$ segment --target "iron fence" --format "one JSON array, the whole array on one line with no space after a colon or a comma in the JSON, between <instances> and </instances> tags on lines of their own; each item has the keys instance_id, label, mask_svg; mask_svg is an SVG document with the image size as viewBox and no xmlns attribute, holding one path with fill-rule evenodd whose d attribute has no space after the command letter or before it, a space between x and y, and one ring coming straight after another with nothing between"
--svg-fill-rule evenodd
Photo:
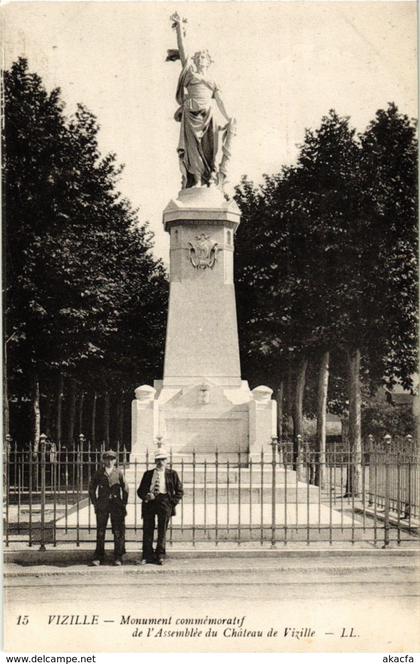
<instances>
[{"instance_id":1,"label":"iron fence","mask_svg":"<svg viewBox=\"0 0 420 664\"><path fill-rule=\"evenodd\" d=\"M210 454L170 455L169 465L177 471L184 486L184 496L170 525L168 543L182 542L195 543L232 541L239 544L250 541L274 545L296 541L311 543L325 541L371 542L376 545L400 544L417 538L420 500L420 477L418 459L412 454L377 447L356 455L345 446L335 445L322 454L303 444L296 452L292 444L273 441L257 454L240 452L229 454L216 453ZM4 485L4 534L6 546L17 542L42 548L68 542L78 545L94 540L96 532L95 515L88 494L89 479L101 462L101 450L93 450L88 444L69 450L60 446L46 446L44 440L39 446L22 450L13 445L5 449L3 461ZM141 541L141 506L136 494L143 472L153 465L153 455L148 453L134 457L126 450L116 447L118 462L131 486L126 521L126 538L128 543Z\"/></svg>"}]
</instances>

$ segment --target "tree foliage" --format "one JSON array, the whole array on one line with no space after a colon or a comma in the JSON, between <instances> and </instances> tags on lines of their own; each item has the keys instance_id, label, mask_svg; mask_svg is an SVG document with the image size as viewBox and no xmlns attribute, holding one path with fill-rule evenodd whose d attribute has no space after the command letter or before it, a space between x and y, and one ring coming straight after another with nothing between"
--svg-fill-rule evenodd
<instances>
[{"instance_id":1,"label":"tree foliage","mask_svg":"<svg viewBox=\"0 0 420 664\"><path fill-rule=\"evenodd\" d=\"M361 352L360 378L367 389L374 390L384 383L391 387L396 381L411 389L416 363L417 286L417 146L415 125L391 103L386 110L379 110L364 133L357 135L348 118L339 117L333 110L323 118L318 129L307 131L295 165L282 169L277 175L267 176L259 187L244 178L237 190L236 199L242 210L242 222L237 235L236 281L238 294L239 328L246 331L241 340L242 360L253 382L262 372L274 377L273 385L288 376L291 381L303 356L315 366L324 351L331 351L330 410L342 413L348 406L347 359ZM315 380L308 380L306 391L305 408L308 415L314 412Z\"/></svg>"},{"instance_id":2,"label":"tree foliage","mask_svg":"<svg viewBox=\"0 0 420 664\"><path fill-rule=\"evenodd\" d=\"M31 381L41 381L41 390L47 391L56 374L61 372L87 389L131 392L136 383L149 381L161 371L167 281L162 263L152 256L153 236L147 225L139 223L138 213L118 192L118 180L122 170L114 154L101 155L98 146L99 125L94 115L81 104L70 118L65 116L60 90L46 91L39 76L29 71L27 60L21 59L4 73L5 117L3 136L4 232L5 257L4 298L9 380L16 398L28 395Z\"/></svg>"}]
</instances>

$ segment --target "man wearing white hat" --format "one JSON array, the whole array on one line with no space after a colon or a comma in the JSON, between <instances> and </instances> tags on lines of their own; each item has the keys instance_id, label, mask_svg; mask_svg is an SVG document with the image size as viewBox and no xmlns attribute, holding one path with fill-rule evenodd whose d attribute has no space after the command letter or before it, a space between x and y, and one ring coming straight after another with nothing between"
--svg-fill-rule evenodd
<instances>
[{"instance_id":1,"label":"man wearing white hat","mask_svg":"<svg viewBox=\"0 0 420 664\"><path fill-rule=\"evenodd\" d=\"M163 564L163 557L166 553L165 548L166 532L170 518L175 515L175 507L182 498L183 494L182 484L176 471L166 467L167 455L163 449L158 449L155 454L155 468L145 472L136 493L142 501L143 535L143 548L141 564L156 562L159 566ZM153 544L156 516L158 529L156 551L153 551Z\"/></svg>"}]
</instances>

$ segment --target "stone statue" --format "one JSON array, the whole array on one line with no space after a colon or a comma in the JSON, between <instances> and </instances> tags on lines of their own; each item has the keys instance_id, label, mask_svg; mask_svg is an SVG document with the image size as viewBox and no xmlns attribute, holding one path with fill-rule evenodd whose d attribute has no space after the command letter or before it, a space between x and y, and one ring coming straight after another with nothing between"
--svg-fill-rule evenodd
<instances>
[{"instance_id":1,"label":"stone statue","mask_svg":"<svg viewBox=\"0 0 420 664\"><path fill-rule=\"evenodd\" d=\"M174 117L181 123L179 142L177 148L182 179L182 188L217 185L222 188L226 177L232 137L235 133L235 120L228 115L224 106L219 88L207 72L212 60L207 50L198 51L191 57L187 54L186 41L186 19L182 19L177 12L171 16L172 26L176 31L178 50L169 50L167 60L181 60L182 69L177 86L176 99L179 106ZM222 160L217 171L216 159L220 142L219 133L223 134L221 139ZM222 127L219 126L214 101L227 123Z\"/></svg>"}]
</instances>

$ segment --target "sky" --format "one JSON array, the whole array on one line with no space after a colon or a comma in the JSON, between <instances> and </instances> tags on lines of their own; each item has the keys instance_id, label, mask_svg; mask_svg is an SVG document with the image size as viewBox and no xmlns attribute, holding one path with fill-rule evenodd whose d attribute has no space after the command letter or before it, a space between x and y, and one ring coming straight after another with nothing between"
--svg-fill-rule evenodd
<instances>
[{"instance_id":1,"label":"sky","mask_svg":"<svg viewBox=\"0 0 420 664\"><path fill-rule=\"evenodd\" d=\"M176 34L171 28L170 15L176 10L188 19L188 39L191 51L208 48L213 58L212 76L220 88L228 114L237 120L237 135L234 139L228 189L233 187L244 173L258 183L264 173L277 173L282 165L294 162L306 128L317 129L323 115L333 108L341 115L349 116L354 127L362 132L378 110L393 100L409 117L417 117L417 63L416 2L333 2L299 1L251 2L240 0L234 2L9 2L3 6L3 61L6 68L20 56L28 57L30 70L39 73L48 89L60 86L68 115L73 112L80 101L97 116L100 127L99 143L102 153L112 151L125 166L119 185L121 192L138 208L141 221L148 221L155 234L155 253L167 262L169 239L162 226L162 211L171 198L176 198L181 185L176 152L179 126L172 117L176 109L175 93L180 67L180 62L165 62L167 49L176 47Z\"/></svg>"}]
</instances>

